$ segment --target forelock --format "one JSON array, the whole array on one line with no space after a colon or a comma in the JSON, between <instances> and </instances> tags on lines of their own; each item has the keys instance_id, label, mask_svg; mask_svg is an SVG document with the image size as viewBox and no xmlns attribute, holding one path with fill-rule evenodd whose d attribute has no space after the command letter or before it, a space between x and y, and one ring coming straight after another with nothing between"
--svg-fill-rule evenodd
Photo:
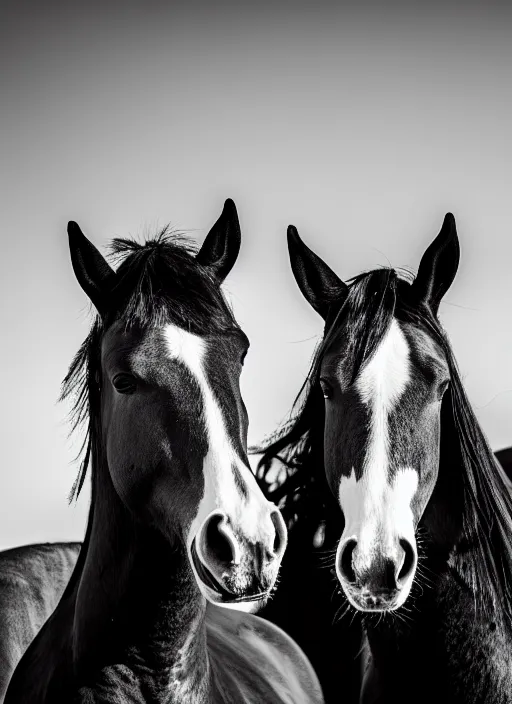
<instances>
[{"instance_id":1,"label":"forelock","mask_svg":"<svg viewBox=\"0 0 512 704\"><path fill-rule=\"evenodd\" d=\"M196 334L207 334L222 331L227 328L236 326L233 315L212 272L197 262L195 245L181 234L171 232L166 228L155 237L141 244L133 240L115 238L111 245L111 256L119 265L117 270L118 282L113 293L113 306L107 324L113 319L119 319L128 327L138 326L144 328L172 323Z\"/></svg>"}]
</instances>

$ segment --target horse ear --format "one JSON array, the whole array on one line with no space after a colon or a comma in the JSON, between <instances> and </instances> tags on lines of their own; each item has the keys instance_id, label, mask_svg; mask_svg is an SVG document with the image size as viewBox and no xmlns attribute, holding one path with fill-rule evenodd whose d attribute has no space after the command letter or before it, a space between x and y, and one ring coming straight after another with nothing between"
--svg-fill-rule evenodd
<instances>
[{"instance_id":1,"label":"horse ear","mask_svg":"<svg viewBox=\"0 0 512 704\"><path fill-rule=\"evenodd\" d=\"M294 226L290 225L287 231L288 247L292 270L298 285L303 295L313 308L326 320L330 305L335 302L340 303L346 296L348 292L348 286L329 268L326 263L304 244Z\"/></svg>"},{"instance_id":2,"label":"horse ear","mask_svg":"<svg viewBox=\"0 0 512 704\"><path fill-rule=\"evenodd\" d=\"M241 242L241 232L236 207L232 199L226 199L222 213L206 237L196 257L198 262L212 271L219 283L223 282L235 263L239 253Z\"/></svg>"},{"instance_id":3,"label":"horse ear","mask_svg":"<svg viewBox=\"0 0 512 704\"><path fill-rule=\"evenodd\" d=\"M425 252L421 260L416 278L412 286L413 294L418 301L426 304L436 316L440 302L454 280L458 267L460 256L460 251L454 216L450 213L446 213L440 232Z\"/></svg>"},{"instance_id":4,"label":"horse ear","mask_svg":"<svg viewBox=\"0 0 512 704\"><path fill-rule=\"evenodd\" d=\"M76 222L70 221L67 227L72 266L78 282L98 311L102 315L106 312L108 299L116 282L116 273L97 249L85 236Z\"/></svg>"}]
</instances>

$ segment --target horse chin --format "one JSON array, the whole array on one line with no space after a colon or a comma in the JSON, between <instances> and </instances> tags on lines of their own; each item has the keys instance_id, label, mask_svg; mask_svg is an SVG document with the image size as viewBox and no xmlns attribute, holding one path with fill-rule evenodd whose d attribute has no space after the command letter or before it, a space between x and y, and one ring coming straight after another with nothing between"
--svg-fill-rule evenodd
<instances>
[{"instance_id":1,"label":"horse chin","mask_svg":"<svg viewBox=\"0 0 512 704\"><path fill-rule=\"evenodd\" d=\"M368 613L383 613L395 611L404 604L408 597L410 589L406 588L394 591L388 594L379 594L377 595L365 590L361 591L343 588L346 597L350 604L356 609L361 612Z\"/></svg>"}]
</instances>

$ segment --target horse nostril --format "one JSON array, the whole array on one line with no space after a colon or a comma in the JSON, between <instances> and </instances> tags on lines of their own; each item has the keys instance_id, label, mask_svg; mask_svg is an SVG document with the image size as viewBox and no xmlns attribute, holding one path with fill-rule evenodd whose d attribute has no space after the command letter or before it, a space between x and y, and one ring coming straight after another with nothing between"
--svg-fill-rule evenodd
<instances>
[{"instance_id":1,"label":"horse nostril","mask_svg":"<svg viewBox=\"0 0 512 704\"><path fill-rule=\"evenodd\" d=\"M353 567L353 554L358 541L352 539L347 541L342 549L339 564L339 568L342 575L347 582L352 584L356 582L356 576Z\"/></svg>"},{"instance_id":2,"label":"horse nostril","mask_svg":"<svg viewBox=\"0 0 512 704\"><path fill-rule=\"evenodd\" d=\"M206 555L213 557L216 562L221 564L226 565L238 562L238 548L235 537L228 525L227 520L224 516L216 514L211 516L204 528L203 537L203 544Z\"/></svg>"},{"instance_id":3,"label":"horse nostril","mask_svg":"<svg viewBox=\"0 0 512 704\"><path fill-rule=\"evenodd\" d=\"M399 584L405 580L409 576L412 571L414 567L415 561L415 553L413 548L411 544L405 539L400 539L399 543L402 548L404 552L404 559L401 567L397 577L397 583Z\"/></svg>"},{"instance_id":4,"label":"horse nostril","mask_svg":"<svg viewBox=\"0 0 512 704\"><path fill-rule=\"evenodd\" d=\"M275 534L273 546L273 554L280 557L285 551L287 540L287 529L280 511L274 509L271 514L271 519L275 529Z\"/></svg>"}]
</instances>

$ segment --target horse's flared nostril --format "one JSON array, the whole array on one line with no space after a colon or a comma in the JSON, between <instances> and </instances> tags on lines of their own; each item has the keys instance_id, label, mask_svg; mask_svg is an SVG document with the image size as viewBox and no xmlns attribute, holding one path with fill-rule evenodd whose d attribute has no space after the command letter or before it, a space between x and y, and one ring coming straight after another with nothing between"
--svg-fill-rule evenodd
<instances>
[{"instance_id":1,"label":"horse's flared nostril","mask_svg":"<svg viewBox=\"0 0 512 704\"><path fill-rule=\"evenodd\" d=\"M240 548L237 540L229 524L227 517L221 514L213 514L204 525L201 536L201 551L208 562L213 562L220 567L225 566L231 566L240 562Z\"/></svg>"},{"instance_id":2,"label":"horse's flared nostril","mask_svg":"<svg viewBox=\"0 0 512 704\"><path fill-rule=\"evenodd\" d=\"M407 580L414 568L415 564L415 552L409 541L405 539L400 539L399 543L404 553L403 560L397 576L397 584L400 586Z\"/></svg>"},{"instance_id":3,"label":"horse's flared nostril","mask_svg":"<svg viewBox=\"0 0 512 704\"><path fill-rule=\"evenodd\" d=\"M272 551L274 556L281 557L285 550L287 542L287 531L285 523L280 511L274 509L271 513L271 519L275 529L275 533Z\"/></svg>"},{"instance_id":4,"label":"horse's flared nostril","mask_svg":"<svg viewBox=\"0 0 512 704\"><path fill-rule=\"evenodd\" d=\"M353 584L356 582L356 577L353 566L353 555L357 544L356 540L352 539L346 542L341 551L339 558L338 568L342 576L348 583Z\"/></svg>"}]
</instances>

